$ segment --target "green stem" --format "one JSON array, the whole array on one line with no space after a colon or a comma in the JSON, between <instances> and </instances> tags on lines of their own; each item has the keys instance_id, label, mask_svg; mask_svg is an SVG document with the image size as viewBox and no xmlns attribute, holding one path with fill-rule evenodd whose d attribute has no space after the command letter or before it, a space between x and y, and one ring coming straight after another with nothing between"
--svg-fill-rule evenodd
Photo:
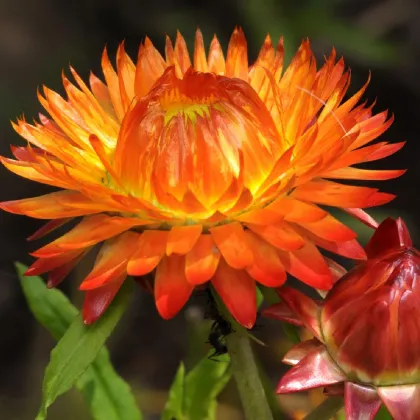
<instances>
[{"instance_id":1,"label":"green stem","mask_svg":"<svg viewBox=\"0 0 420 420\"><path fill-rule=\"evenodd\" d=\"M259 374L256 362L252 350L250 341L244 329L241 327L226 337L227 345L231 361L232 371L235 378L245 414L246 420L273 420L273 416L269 407L262 383Z\"/></svg>"},{"instance_id":2,"label":"green stem","mask_svg":"<svg viewBox=\"0 0 420 420\"><path fill-rule=\"evenodd\" d=\"M343 406L344 402L342 397L329 397L302 420L328 420L332 418Z\"/></svg>"}]
</instances>

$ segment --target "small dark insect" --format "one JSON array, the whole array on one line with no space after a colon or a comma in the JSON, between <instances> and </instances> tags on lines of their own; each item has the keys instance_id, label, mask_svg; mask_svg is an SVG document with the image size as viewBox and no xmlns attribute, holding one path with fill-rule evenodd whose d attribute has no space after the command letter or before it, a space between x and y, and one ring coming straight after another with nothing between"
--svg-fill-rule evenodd
<instances>
[{"instance_id":1,"label":"small dark insect","mask_svg":"<svg viewBox=\"0 0 420 420\"><path fill-rule=\"evenodd\" d=\"M219 311L216 303L210 291L208 291L208 302L209 306L208 310L205 315L205 319L206 318L213 320L207 343L208 343L212 346L214 351L208 358L214 361L218 361L215 357L226 354L228 350L224 340L226 336L234 332L232 328L231 323L222 316Z\"/></svg>"}]
</instances>

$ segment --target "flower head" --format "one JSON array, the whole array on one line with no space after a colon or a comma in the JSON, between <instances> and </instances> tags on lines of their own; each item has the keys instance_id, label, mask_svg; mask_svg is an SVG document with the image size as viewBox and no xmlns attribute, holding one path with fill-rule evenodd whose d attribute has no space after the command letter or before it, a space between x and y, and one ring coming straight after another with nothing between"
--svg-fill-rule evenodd
<instances>
[{"instance_id":1,"label":"flower head","mask_svg":"<svg viewBox=\"0 0 420 420\"><path fill-rule=\"evenodd\" d=\"M295 366L280 380L277 391L283 393L303 390L326 385L328 392L335 392L340 389L335 384L344 384L344 391L347 419L373 419L383 400L395 420L412 420L420 418L420 305L420 252L413 248L409 234L402 220L387 219L380 225L366 248L368 260L352 269L335 284L321 304L316 303L298 291L284 287L278 291L284 302L267 309L265 315L305 325L313 332L315 339L298 344L286 354L284 361Z\"/></svg>"},{"instance_id":2,"label":"flower head","mask_svg":"<svg viewBox=\"0 0 420 420\"><path fill-rule=\"evenodd\" d=\"M121 44L117 52L115 71L105 50L102 60L105 83L91 73L89 88L72 68L76 86L63 76L67 100L45 87L39 99L51 118L40 115L40 121L31 124L21 119L13 127L28 143L27 147L12 147L16 160L2 158L3 165L18 175L64 189L41 197L1 203L1 207L7 211L53 221L31 238L38 237L76 217L83 218L70 232L33 253L39 259L28 269L28 275L50 271L49 285L57 285L94 244L103 243L94 268L79 287L87 292L84 310L85 322L93 322L104 311L128 274L138 276L155 271L154 293L158 310L164 318L170 318L182 308L196 285L211 281L235 318L245 326L253 326L256 314L255 280L267 286L279 286L285 281L287 272L314 287L327 290L332 286L332 275L316 246L353 258L365 259L364 251L355 240L356 234L317 205L339 206L369 225L376 223L360 209L389 202L393 196L371 188L346 185L327 179L383 180L399 176L404 171L355 169L354 164L380 159L397 151L404 144L370 143L392 124L385 111L373 116L372 107L358 103L366 87L343 102L350 80L349 73L333 51L321 68L317 69L308 41L303 42L289 67L283 68L283 40L274 48L268 35L254 65L248 65L246 41L242 30L235 29L225 57L215 36L206 57L202 34L197 31L192 62L183 37L178 33L175 45L167 38L164 59L147 37L140 47L137 62L133 63Z\"/></svg>"}]
</instances>

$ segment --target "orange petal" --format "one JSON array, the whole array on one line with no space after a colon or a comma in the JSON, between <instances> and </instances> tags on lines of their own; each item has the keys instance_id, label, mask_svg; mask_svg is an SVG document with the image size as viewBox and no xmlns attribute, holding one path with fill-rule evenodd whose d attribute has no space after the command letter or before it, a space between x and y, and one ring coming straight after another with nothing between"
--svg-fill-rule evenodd
<instances>
[{"instance_id":1,"label":"orange petal","mask_svg":"<svg viewBox=\"0 0 420 420\"><path fill-rule=\"evenodd\" d=\"M20 214L41 219L57 219L80 216L110 210L108 206L93 201L79 192L75 191L59 191L38 197L26 199L11 201L0 203L0 208L6 211L16 214Z\"/></svg>"},{"instance_id":2,"label":"orange petal","mask_svg":"<svg viewBox=\"0 0 420 420\"><path fill-rule=\"evenodd\" d=\"M381 193L374 189L366 187L350 186L326 180L313 180L299 186L290 194L295 198L305 201L313 202L321 204L339 207L358 207L363 208L381 205L391 201L395 196L391 194Z\"/></svg>"},{"instance_id":3,"label":"orange petal","mask_svg":"<svg viewBox=\"0 0 420 420\"><path fill-rule=\"evenodd\" d=\"M266 208L261 209L251 209L251 210L234 217L236 221L237 220L244 223L250 223L260 225L270 225L275 224L279 222L283 219L283 216L277 213Z\"/></svg>"},{"instance_id":4,"label":"orange petal","mask_svg":"<svg viewBox=\"0 0 420 420\"><path fill-rule=\"evenodd\" d=\"M299 223L304 222L309 223L318 221L324 218L328 213L315 205L310 203L306 203L290 197L284 197L276 200L272 203L267 206L267 209L282 215L286 220Z\"/></svg>"},{"instance_id":5,"label":"orange petal","mask_svg":"<svg viewBox=\"0 0 420 420\"><path fill-rule=\"evenodd\" d=\"M58 285L66 278L73 269L85 255L89 252L91 248L85 249L74 258L55 268L50 271L48 274L47 288L51 288L55 287Z\"/></svg>"},{"instance_id":6,"label":"orange petal","mask_svg":"<svg viewBox=\"0 0 420 420\"><path fill-rule=\"evenodd\" d=\"M94 322L103 314L110 304L122 285L126 277L125 274L120 277L112 282L105 285L101 287L91 290L87 291L85 297L83 305L83 319L85 324L90 324Z\"/></svg>"},{"instance_id":7,"label":"orange petal","mask_svg":"<svg viewBox=\"0 0 420 420\"><path fill-rule=\"evenodd\" d=\"M158 50L154 46L148 37L146 37L144 45L140 46L137 64L136 66L135 83L135 94L140 98L146 95L150 90L150 89L155 82L163 73L166 67L166 64Z\"/></svg>"},{"instance_id":8,"label":"orange petal","mask_svg":"<svg viewBox=\"0 0 420 420\"><path fill-rule=\"evenodd\" d=\"M145 230L141 235L138 241L136 252L131 257L128 263L127 270L128 274L135 276L141 276L150 272L156 267L165 254L166 247L169 231Z\"/></svg>"},{"instance_id":9,"label":"orange petal","mask_svg":"<svg viewBox=\"0 0 420 420\"><path fill-rule=\"evenodd\" d=\"M164 319L169 319L176 315L188 300L193 290L194 286L187 282L185 275L185 256L180 256L173 255L164 257L158 266L156 271L155 282L155 298L158 311Z\"/></svg>"},{"instance_id":10,"label":"orange petal","mask_svg":"<svg viewBox=\"0 0 420 420\"><path fill-rule=\"evenodd\" d=\"M387 180L399 177L404 174L407 170L368 170L350 167L345 168L337 169L336 170L321 174L324 178L342 179L369 180Z\"/></svg>"},{"instance_id":11,"label":"orange petal","mask_svg":"<svg viewBox=\"0 0 420 420\"><path fill-rule=\"evenodd\" d=\"M315 288L323 290L329 290L332 285L332 276L328 266L323 257L315 246L311 242L307 242L303 248L289 253L278 251L279 256L286 269L289 273L303 282Z\"/></svg>"},{"instance_id":12,"label":"orange petal","mask_svg":"<svg viewBox=\"0 0 420 420\"><path fill-rule=\"evenodd\" d=\"M108 50L104 49L102 57L102 67L105 78L108 88L108 92L116 115L121 122L125 114L124 113L119 86L119 80L117 74L114 69L108 57L107 51Z\"/></svg>"},{"instance_id":13,"label":"orange petal","mask_svg":"<svg viewBox=\"0 0 420 420\"><path fill-rule=\"evenodd\" d=\"M194 57L194 69L197 71L204 72L208 72L208 65L206 57L204 44L203 37L201 31L197 29L195 38Z\"/></svg>"},{"instance_id":14,"label":"orange petal","mask_svg":"<svg viewBox=\"0 0 420 420\"><path fill-rule=\"evenodd\" d=\"M247 44L245 36L241 28L236 28L233 33L229 43L228 48L226 62L226 76L230 77L239 78L246 81L248 80L248 61Z\"/></svg>"},{"instance_id":15,"label":"orange petal","mask_svg":"<svg viewBox=\"0 0 420 420\"><path fill-rule=\"evenodd\" d=\"M41 274L47 272L68 262L72 260L82 253L84 250L78 250L76 251L72 251L50 258L41 258L36 260L26 271L24 275L27 276L33 276Z\"/></svg>"},{"instance_id":16,"label":"orange petal","mask_svg":"<svg viewBox=\"0 0 420 420\"><path fill-rule=\"evenodd\" d=\"M216 271L220 258L220 252L213 240L212 235L208 234L201 234L191 251L186 255L185 272L187 281L192 284L195 285L201 284L211 279Z\"/></svg>"},{"instance_id":17,"label":"orange petal","mask_svg":"<svg viewBox=\"0 0 420 420\"><path fill-rule=\"evenodd\" d=\"M187 46L185 41L183 37L178 30L175 43L174 52L176 62L178 62L180 68L183 75L191 66L191 61L189 55Z\"/></svg>"},{"instance_id":18,"label":"orange petal","mask_svg":"<svg viewBox=\"0 0 420 420\"><path fill-rule=\"evenodd\" d=\"M234 268L239 269L247 267L251 265L253 261L253 255L248 245L245 233L240 223L234 222L209 229L212 235L214 241L228 264Z\"/></svg>"},{"instance_id":19,"label":"orange petal","mask_svg":"<svg viewBox=\"0 0 420 420\"><path fill-rule=\"evenodd\" d=\"M143 224L139 219L118 217L112 217L103 214L85 217L75 228L60 238L31 254L37 257L44 257L46 258L61 254L69 250L74 250L88 247L102 241L117 235L137 225Z\"/></svg>"},{"instance_id":20,"label":"orange petal","mask_svg":"<svg viewBox=\"0 0 420 420\"><path fill-rule=\"evenodd\" d=\"M211 43L208 58L208 68L210 72L217 74L224 75L225 73L225 61L223 52L220 44L215 34Z\"/></svg>"},{"instance_id":21,"label":"orange petal","mask_svg":"<svg viewBox=\"0 0 420 420\"><path fill-rule=\"evenodd\" d=\"M345 225L340 222L332 216L328 214L322 219L318 221L310 223L298 223L303 227L319 237L331 241L343 242L355 239L358 235L356 233Z\"/></svg>"},{"instance_id":22,"label":"orange petal","mask_svg":"<svg viewBox=\"0 0 420 420\"><path fill-rule=\"evenodd\" d=\"M251 231L246 231L248 242L254 256L254 261L251 267L247 268L247 272L256 280L260 283L268 287L277 287L282 285L286 280L286 271L277 253L277 250Z\"/></svg>"},{"instance_id":23,"label":"orange petal","mask_svg":"<svg viewBox=\"0 0 420 420\"><path fill-rule=\"evenodd\" d=\"M305 243L305 239L300 236L293 228L291 225L286 222L280 222L275 225L265 226L260 226L249 224L246 226L266 241L277 248L282 250L291 251L296 250L303 247Z\"/></svg>"},{"instance_id":24,"label":"orange petal","mask_svg":"<svg viewBox=\"0 0 420 420\"><path fill-rule=\"evenodd\" d=\"M125 232L119 236L106 241L102 246L99 252L93 269L85 279L84 279L79 288L81 290L88 290L100 287L125 274L128 260L133 253L138 243L138 234L133 232Z\"/></svg>"},{"instance_id":25,"label":"orange petal","mask_svg":"<svg viewBox=\"0 0 420 420\"><path fill-rule=\"evenodd\" d=\"M30 241L38 239L44 236L62 226L72 220L72 218L63 218L61 219L57 219L49 221L27 238L28 241Z\"/></svg>"},{"instance_id":26,"label":"orange petal","mask_svg":"<svg viewBox=\"0 0 420 420\"><path fill-rule=\"evenodd\" d=\"M181 226L176 226L171 229L167 238L166 253L168 256L174 253L180 255L184 255L188 253L193 247L200 235L202 231L202 225L198 224L199 225Z\"/></svg>"},{"instance_id":27,"label":"orange petal","mask_svg":"<svg viewBox=\"0 0 420 420\"><path fill-rule=\"evenodd\" d=\"M379 224L378 223L374 218L360 208L343 208L344 211L350 215L357 219L363 223L367 226L372 228L375 229L377 228Z\"/></svg>"},{"instance_id":28,"label":"orange petal","mask_svg":"<svg viewBox=\"0 0 420 420\"><path fill-rule=\"evenodd\" d=\"M211 281L216 290L232 315L240 324L247 328L252 328L255 323L257 310L256 293L256 287L255 282L245 270L237 270L231 267L221 258L217 271Z\"/></svg>"}]
</instances>

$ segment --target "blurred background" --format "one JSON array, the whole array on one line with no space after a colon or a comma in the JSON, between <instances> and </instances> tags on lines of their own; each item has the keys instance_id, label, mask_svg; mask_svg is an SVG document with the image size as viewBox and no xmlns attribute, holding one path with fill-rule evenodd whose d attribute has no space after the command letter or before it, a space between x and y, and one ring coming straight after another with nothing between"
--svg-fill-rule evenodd
<instances>
[{"instance_id":1,"label":"blurred background","mask_svg":"<svg viewBox=\"0 0 420 420\"><path fill-rule=\"evenodd\" d=\"M90 69L100 75L100 57L105 43L111 54L124 38L128 52L136 59L138 46L147 34L162 52L166 33L174 38L178 28L192 47L195 29L200 26L208 45L215 32L225 48L235 24L242 26L247 37L250 59L254 60L267 32L276 41L281 34L285 36L287 58L292 55L302 38L309 37L319 61L334 46L352 69L352 92L361 87L372 71L372 81L365 96L376 103L375 110L389 109L397 119L381 140L394 141L408 140L405 149L380 163L378 167L410 169L403 178L383 183L382 190L399 194L393 203L372 212L380 221L388 215L403 215L416 238L416 217L420 210L418 195L420 187L420 146L418 137L420 114L420 3L416 0L216 0L206 2L197 0L71 0L0 0L0 155L11 157L9 144L23 144L8 122L24 112L29 121L42 109L36 98L36 88L44 84L62 94L61 71L71 64L86 79ZM12 263L18 260L30 265L29 252L42 245L29 243L24 239L42 225L37 220L0 213L0 420L32 420L40 401L43 372L54 343L48 333L35 322L27 307ZM193 299L188 308L171 321L163 321L157 315L152 298L138 290L128 312L108 344L117 370L132 386L146 419L158 419L179 361L183 358L190 367L207 349L205 343L209 326L203 320L203 304ZM260 320L257 335L269 345L256 349L274 386L284 369L279 360L290 345L282 335L278 324ZM0 167L0 201L43 195L53 189L19 178ZM59 399L50 410L49 420L90 419L79 393L72 391ZM279 399L286 418L299 418L323 397L316 393ZM221 396L218 419L242 419L234 383L230 383ZM78 280L88 271L90 262L86 261L71 276L73 281L64 282L63 289L75 304L80 306L82 296L77 291ZM362 243L372 233L356 224L351 225L360 231Z\"/></svg>"}]
</instances>

